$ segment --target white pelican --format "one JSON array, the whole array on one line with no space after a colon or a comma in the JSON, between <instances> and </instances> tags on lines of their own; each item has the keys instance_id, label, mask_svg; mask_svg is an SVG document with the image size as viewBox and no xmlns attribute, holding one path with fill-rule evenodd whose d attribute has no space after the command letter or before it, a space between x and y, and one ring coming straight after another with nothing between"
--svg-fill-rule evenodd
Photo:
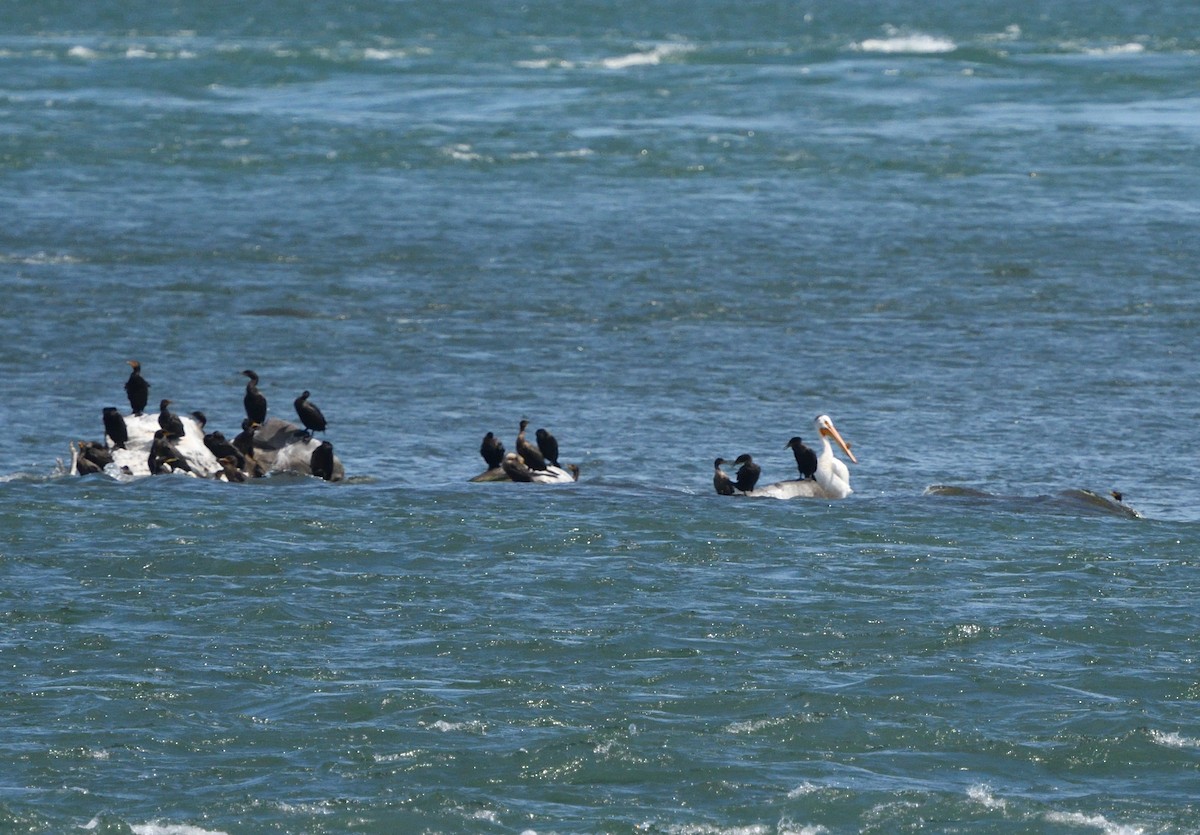
<instances>
[{"instance_id":1,"label":"white pelican","mask_svg":"<svg viewBox=\"0 0 1200 835\"><path fill-rule=\"evenodd\" d=\"M780 481L745 494L752 497L787 499L802 497L833 499L845 498L853 492L847 466L834 455L830 442L831 437L853 463L859 463L828 416L823 414L815 419L814 424L822 443L822 448L817 460L817 467L814 479Z\"/></svg>"}]
</instances>

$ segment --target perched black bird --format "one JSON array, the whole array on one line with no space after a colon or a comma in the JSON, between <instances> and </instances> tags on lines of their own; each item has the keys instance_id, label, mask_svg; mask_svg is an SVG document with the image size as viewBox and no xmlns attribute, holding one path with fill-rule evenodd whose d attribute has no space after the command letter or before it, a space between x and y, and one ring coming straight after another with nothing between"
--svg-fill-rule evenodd
<instances>
[{"instance_id":1,"label":"perched black bird","mask_svg":"<svg viewBox=\"0 0 1200 835\"><path fill-rule=\"evenodd\" d=\"M199 410L191 412L191 415L196 421L202 432L206 425L207 421L206 414Z\"/></svg>"},{"instance_id":2,"label":"perched black bird","mask_svg":"<svg viewBox=\"0 0 1200 835\"><path fill-rule=\"evenodd\" d=\"M242 469L254 478L265 476L265 469L255 460L254 449L254 436L259 425L246 417L242 423L242 431L233 439L232 444L243 457Z\"/></svg>"},{"instance_id":3,"label":"perched black bird","mask_svg":"<svg viewBox=\"0 0 1200 835\"><path fill-rule=\"evenodd\" d=\"M525 431L530 421L524 419L520 421L519 430L516 443L517 453L524 461L525 465L532 470L546 470L545 458L540 451L525 439Z\"/></svg>"},{"instance_id":4,"label":"perched black bird","mask_svg":"<svg viewBox=\"0 0 1200 835\"><path fill-rule=\"evenodd\" d=\"M112 443L112 449L126 449L125 445L128 440L128 431L123 417L117 407L105 407L102 411L105 431Z\"/></svg>"},{"instance_id":5,"label":"perched black bird","mask_svg":"<svg viewBox=\"0 0 1200 835\"><path fill-rule=\"evenodd\" d=\"M249 419L261 425L266 422L267 414L267 401L265 397L257 388L259 377L253 370L245 370L241 373L249 378L244 397L244 405L246 414Z\"/></svg>"},{"instance_id":6,"label":"perched black bird","mask_svg":"<svg viewBox=\"0 0 1200 835\"><path fill-rule=\"evenodd\" d=\"M244 468L245 462L243 453L227 440L221 432L216 431L205 435L203 440L205 445L218 460L226 457L232 458L239 469Z\"/></svg>"},{"instance_id":7,"label":"perched black bird","mask_svg":"<svg viewBox=\"0 0 1200 835\"><path fill-rule=\"evenodd\" d=\"M86 458L101 468L105 467L109 464L113 463L112 455L109 449L103 444L91 441L80 441L78 444L79 447L80 457Z\"/></svg>"},{"instance_id":8,"label":"perched black bird","mask_svg":"<svg viewBox=\"0 0 1200 835\"><path fill-rule=\"evenodd\" d=\"M309 436L316 431L326 431L326 421L318 407L309 401L310 392L306 390L294 402L295 409Z\"/></svg>"},{"instance_id":9,"label":"perched black bird","mask_svg":"<svg viewBox=\"0 0 1200 835\"><path fill-rule=\"evenodd\" d=\"M555 467L559 467L558 456L558 443L555 437L544 428L538 428L535 434L538 448L545 460L549 462Z\"/></svg>"},{"instance_id":10,"label":"perched black bird","mask_svg":"<svg viewBox=\"0 0 1200 835\"><path fill-rule=\"evenodd\" d=\"M150 384L141 376L141 367L139 362L135 360L130 360L126 362L131 366L132 370L130 375L124 386L131 408L133 415L138 416L142 415L148 401Z\"/></svg>"},{"instance_id":11,"label":"perched black bird","mask_svg":"<svg viewBox=\"0 0 1200 835\"><path fill-rule=\"evenodd\" d=\"M242 431L233 439L232 444L241 454L247 457L253 457L254 452L253 447L253 441L255 432L259 425L248 418L245 418L242 423Z\"/></svg>"},{"instance_id":12,"label":"perched black bird","mask_svg":"<svg viewBox=\"0 0 1200 835\"><path fill-rule=\"evenodd\" d=\"M714 462L714 472L713 481L717 494L727 496L734 495L735 489L733 484L729 477L720 467L726 462L723 458L717 458Z\"/></svg>"},{"instance_id":13,"label":"perched black bird","mask_svg":"<svg viewBox=\"0 0 1200 835\"><path fill-rule=\"evenodd\" d=\"M79 441L78 446L78 454L75 461L76 471L79 475L87 475L102 472L105 466L112 462L112 456L107 447L96 442L86 441Z\"/></svg>"},{"instance_id":14,"label":"perched black bird","mask_svg":"<svg viewBox=\"0 0 1200 835\"><path fill-rule=\"evenodd\" d=\"M94 474L103 472L103 468L86 456L81 454L77 456L75 464L77 474L81 476Z\"/></svg>"},{"instance_id":15,"label":"perched black bird","mask_svg":"<svg viewBox=\"0 0 1200 835\"><path fill-rule=\"evenodd\" d=\"M241 483L245 481L246 477L237 464L236 459L230 456L226 456L217 459L222 468L222 472L218 474L228 482L233 483Z\"/></svg>"},{"instance_id":16,"label":"perched black bird","mask_svg":"<svg viewBox=\"0 0 1200 835\"><path fill-rule=\"evenodd\" d=\"M532 470L522 459L522 457L515 453L507 453L502 461L502 467L512 482L516 482L529 483L533 481Z\"/></svg>"},{"instance_id":17,"label":"perched black bird","mask_svg":"<svg viewBox=\"0 0 1200 835\"><path fill-rule=\"evenodd\" d=\"M148 458L148 467L152 475L181 470L191 472L191 467L170 442L168 433L164 428L155 432Z\"/></svg>"},{"instance_id":18,"label":"perched black bird","mask_svg":"<svg viewBox=\"0 0 1200 835\"><path fill-rule=\"evenodd\" d=\"M814 479L818 466L817 455L812 449L803 443L800 437L796 436L790 439L785 448L792 448L801 479Z\"/></svg>"},{"instance_id":19,"label":"perched black bird","mask_svg":"<svg viewBox=\"0 0 1200 835\"><path fill-rule=\"evenodd\" d=\"M492 432L487 432L482 441L480 449L480 454L484 459L489 469L494 469L500 467L506 452L504 445Z\"/></svg>"},{"instance_id":20,"label":"perched black bird","mask_svg":"<svg viewBox=\"0 0 1200 835\"><path fill-rule=\"evenodd\" d=\"M328 481L332 480L334 473L334 460L333 445L328 441L323 441L317 449L313 451L310 461L310 468L313 475Z\"/></svg>"},{"instance_id":21,"label":"perched black bird","mask_svg":"<svg viewBox=\"0 0 1200 835\"><path fill-rule=\"evenodd\" d=\"M739 490L745 492L749 492L753 490L761 474L761 467L754 463L750 454L742 454L734 461L735 465L741 465L736 475L735 487Z\"/></svg>"},{"instance_id":22,"label":"perched black bird","mask_svg":"<svg viewBox=\"0 0 1200 835\"><path fill-rule=\"evenodd\" d=\"M158 418L158 422L160 427L166 434L168 438L173 437L183 437L185 433L184 426L180 418L169 411L168 406L172 401L163 398L160 403L160 412Z\"/></svg>"}]
</instances>

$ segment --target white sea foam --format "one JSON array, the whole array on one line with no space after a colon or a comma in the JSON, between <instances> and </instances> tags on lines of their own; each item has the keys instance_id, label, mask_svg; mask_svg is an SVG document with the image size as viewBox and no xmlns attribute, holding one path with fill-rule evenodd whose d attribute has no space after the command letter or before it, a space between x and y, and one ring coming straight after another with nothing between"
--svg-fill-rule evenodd
<instances>
[{"instance_id":1,"label":"white sea foam","mask_svg":"<svg viewBox=\"0 0 1200 835\"><path fill-rule=\"evenodd\" d=\"M829 832L827 828L821 825L798 825L786 820L781 820L777 829L778 835L822 835Z\"/></svg>"},{"instance_id":2,"label":"white sea foam","mask_svg":"<svg viewBox=\"0 0 1200 835\"><path fill-rule=\"evenodd\" d=\"M1089 815L1081 813L1052 812L1045 814L1045 819L1049 822L1082 827L1095 828L1107 835L1143 835L1147 830L1140 826L1117 824L1110 821L1102 815Z\"/></svg>"},{"instance_id":3,"label":"white sea foam","mask_svg":"<svg viewBox=\"0 0 1200 835\"><path fill-rule=\"evenodd\" d=\"M790 720L786 717L774 717L769 719L741 721L732 723L726 726L725 731L732 734L740 734L753 733L761 730L786 724Z\"/></svg>"},{"instance_id":4,"label":"white sea foam","mask_svg":"<svg viewBox=\"0 0 1200 835\"><path fill-rule=\"evenodd\" d=\"M129 828L136 835L229 835L220 830L210 830L186 824L176 824L154 821L143 824L132 824ZM100 824L99 818L94 818L80 828L86 830L95 830Z\"/></svg>"},{"instance_id":5,"label":"white sea foam","mask_svg":"<svg viewBox=\"0 0 1200 835\"><path fill-rule=\"evenodd\" d=\"M997 798L993 795L990 787L985 785L974 785L969 787L967 792L968 798L974 802L978 803L987 809L994 810L1001 810L1005 808L1007 804L1005 800L1001 798Z\"/></svg>"},{"instance_id":6,"label":"white sea foam","mask_svg":"<svg viewBox=\"0 0 1200 835\"><path fill-rule=\"evenodd\" d=\"M445 732L456 732L463 731L471 733L481 734L486 733L486 728L483 722L478 721L456 722L448 722L444 720L438 720L427 725L430 729Z\"/></svg>"},{"instance_id":7,"label":"white sea foam","mask_svg":"<svg viewBox=\"0 0 1200 835\"><path fill-rule=\"evenodd\" d=\"M1186 737L1176 732L1165 732L1154 730L1150 730L1150 739L1157 744L1167 747L1178 748L1200 748L1200 739L1190 737Z\"/></svg>"},{"instance_id":8,"label":"white sea foam","mask_svg":"<svg viewBox=\"0 0 1200 835\"><path fill-rule=\"evenodd\" d=\"M1145 52L1145 45L1138 43L1133 42L1129 43L1100 47L1092 47L1084 48L1083 52L1088 55L1100 56L1111 55L1131 55L1140 54Z\"/></svg>"},{"instance_id":9,"label":"white sea foam","mask_svg":"<svg viewBox=\"0 0 1200 835\"><path fill-rule=\"evenodd\" d=\"M690 45L678 43L666 43L657 45L647 50L602 59L598 64L607 69L626 69L632 67L654 65L660 64L663 60L672 56L689 52L695 48Z\"/></svg>"},{"instance_id":10,"label":"white sea foam","mask_svg":"<svg viewBox=\"0 0 1200 835\"><path fill-rule=\"evenodd\" d=\"M918 33L916 34L895 34L884 38L868 39L854 45L856 49L865 52L892 54L899 53L922 54L934 54L951 52L957 49L957 44L949 39Z\"/></svg>"},{"instance_id":11,"label":"white sea foam","mask_svg":"<svg viewBox=\"0 0 1200 835\"><path fill-rule=\"evenodd\" d=\"M68 57L85 60L91 60L98 57L98 53L90 48L81 45L77 45L70 48L67 53Z\"/></svg>"},{"instance_id":12,"label":"white sea foam","mask_svg":"<svg viewBox=\"0 0 1200 835\"><path fill-rule=\"evenodd\" d=\"M706 824L687 824L669 827L664 830L675 835L766 835L771 832L771 828L764 825L754 825L725 827Z\"/></svg>"},{"instance_id":13,"label":"white sea foam","mask_svg":"<svg viewBox=\"0 0 1200 835\"><path fill-rule=\"evenodd\" d=\"M810 782L805 782L789 791L787 795L788 799L793 799L810 795L815 794L823 790L824 787Z\"/></svg>"}]
</instances>

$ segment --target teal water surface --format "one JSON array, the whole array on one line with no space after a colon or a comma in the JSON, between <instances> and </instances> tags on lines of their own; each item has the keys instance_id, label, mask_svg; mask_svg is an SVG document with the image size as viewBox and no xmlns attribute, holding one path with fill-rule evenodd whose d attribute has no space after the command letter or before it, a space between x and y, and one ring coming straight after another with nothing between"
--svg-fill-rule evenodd
<instances>
[{"instance_id":1,"label":"teal water surface","mask_svg":"<svg viewBox=\"0 0 1200 835\"><path fill-rule=\"evenodd\" d=\"M678 4L253 4L237 7L19 4L0 24L0 265L6 350L0 353L0 718L0 830L18 832L549 832L774 833L945 831L1153 833L1198 831L1197 614L1196 346L1198 10L1185 3L845 4L705 3ZM311 389L350 477L343 485L282 477L239 486L168 477L126 483L62 475L71 440L101 438L100 408L122 405L127 359L140 359L153 394L231 434L241 422L242 368L256 368L274 414L290 418L292 398ZM726 499L712 493L712 459L752 452L770 482L796 472L785 442L827 412L854 448L853 495L842 502ZM493 430L512 448L520 418L551 429L583 477L574 485L472 484L480 436Z\"/></svg>"}]
</instances>

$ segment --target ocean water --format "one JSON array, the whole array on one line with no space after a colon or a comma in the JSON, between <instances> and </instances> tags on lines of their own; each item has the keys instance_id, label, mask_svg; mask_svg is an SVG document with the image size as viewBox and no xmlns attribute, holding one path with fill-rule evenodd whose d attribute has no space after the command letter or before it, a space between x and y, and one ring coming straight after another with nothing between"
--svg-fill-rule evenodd
<instances>
[{"instance_id":1,"label":"ocean water","mask_svg":"<svg viewBox=\"0 0 1200 835\"><path fill-rule=\"evenodd\" d=\"M1200 220L1200 5L1180 2L822 2L504 3L181 3L13 3L0 16L0 419L0 831L215 835L219 833L461 832L782 835L852 832L1200 833L1200 482L1197 465ZM255 368L274 415L291 418L291 399L309 388L350 478L339 485L286 476L238 486L170 476L131 482L63 475L71 441L102 438L100 408L123 405L127 359L140 359L152 393L230 433L241 423L242 368ZM855 450L854 495L842 501L758 501L713 494L712 459L752 452L770 482L795 474L786 441L827 412ZM583 476L573 485L471 484L484 431L513 444L519 419L550 428Z\"/></svg>"}]
</instances>

